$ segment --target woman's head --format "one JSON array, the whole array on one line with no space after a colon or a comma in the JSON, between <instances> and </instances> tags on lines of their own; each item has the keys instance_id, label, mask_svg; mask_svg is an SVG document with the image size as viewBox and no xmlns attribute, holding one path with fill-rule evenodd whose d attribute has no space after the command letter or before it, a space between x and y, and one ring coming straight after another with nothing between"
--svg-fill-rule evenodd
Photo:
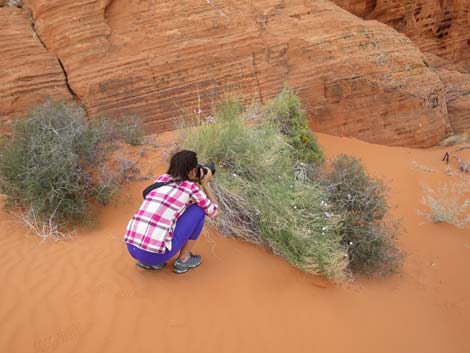
<instances>
[{"instance_id":1,"label":"woman's head","mask_svg":"<svg viewBox=\"0 0 470 353\"><path fill-rule=\"evenodd\" d=\"M183 150L174 154L171 159L169 168L166 174L170 174L174 178L186 180L188 179L188 173L197 167L198 164L197 155L194 151Z\"/></svg>"}]
</instances>

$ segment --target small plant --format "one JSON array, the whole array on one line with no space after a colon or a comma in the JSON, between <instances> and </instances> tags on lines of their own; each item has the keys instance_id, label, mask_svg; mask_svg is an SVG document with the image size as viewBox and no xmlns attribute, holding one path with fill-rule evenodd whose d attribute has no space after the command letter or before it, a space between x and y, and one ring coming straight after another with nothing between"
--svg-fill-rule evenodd
<instances>
[{"instance_id":1,"label":"small plant","mask_svg":"<svg viewBox=\"0 0 470 353\"><path fill-rule=\"evenodd\" d=\"M5 2L5 6L10 7L19 7L19 8L23 7L23 1L21 0L6 0Z\"/></svg>"},{"instance_id":2,"label":"small plant","mask_svg":"<svg viewBox=\"0 0 470 353\"><path fill-rule=\"evenodd\" d=\"M394 243L399 226L397 222L389 221L385 218L389 208L386 197L387 188L381 180L368 177L359 159L346 155L340 155L333 161L331 170L325 174L325 183L328 190L328 201L332 203L334 210L343 216L340 226L341 241L343 245L348 247L349 263L352 272L370 276L377 275L381 276L398 271L403 256Z\"/></svg>"},{"instance_id":3,"label":"small plant","mask_svg":"<svg viewBox=\"0 0 470 353\"><path fill-rule=\"evenodd\" d=\"M438 189L434 189L428 186L423 186L423 196L421 202L428 209L425 211L419 209L418 213L430 221L437 223L445 222L446 223L451 224L459 228L464 228L470 224L470 218L469 214L470 206L470 200L469 196L470 190L470 183L467 178L452 185L446 184L441 185Z\"/></svg>"},{"instance_id":4,"label":"small plant","mask_svg":"<svg viewBox=\"0 0 470 353\"><path fill-rule=\"evenodd\" d=\"M140 116L132 115L122 120L119 127L120 133L123 139L126 143L134 146L142 144L145 133L143 126L143 120Z\"/></svg>"},{"instance_id":5,"label":"small plant","mask_svg":"<svg viewBox=\"0 0 470 353\"><path fill-rule=\"evenodd\" d=\"M460 144L469 143L470 141L470 133L467 132L462 134L454 135L450 136L443 140L440 144L442 146L452 146Z\"/></svg>"}]
</instances>

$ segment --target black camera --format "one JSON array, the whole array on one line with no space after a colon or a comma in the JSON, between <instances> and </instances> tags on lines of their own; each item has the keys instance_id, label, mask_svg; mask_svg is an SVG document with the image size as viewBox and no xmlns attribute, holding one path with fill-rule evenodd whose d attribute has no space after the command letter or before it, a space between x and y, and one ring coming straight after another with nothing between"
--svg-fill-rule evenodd
<instances>
[{"instance_id":1,"label":"black camera","mask_svg":"<svg viewBox=\"0 0 470 353\"><path fill-rule=\"evenodd\" d=\"M213 175L214 175L216 171L215 164L212 162L205 164L198 164L197 167L197 175L200 181L206 174L207 174L209 169L211 170L212 174Z\"/></svg>"}]
</instances>

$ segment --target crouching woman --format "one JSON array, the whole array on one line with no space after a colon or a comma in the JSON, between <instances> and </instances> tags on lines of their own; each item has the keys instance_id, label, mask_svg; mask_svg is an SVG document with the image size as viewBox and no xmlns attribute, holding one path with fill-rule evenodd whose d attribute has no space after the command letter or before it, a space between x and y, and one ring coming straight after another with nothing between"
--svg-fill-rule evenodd
<instances>
[{"instance_id":1,"label":"crouching woman","mask_svg":"<svg viewBox=\"0 0 470 353\"><path fill-rule=\"evenodd\" d=\"M168 172L157 178L160 186L154 189L147 194L143 203L128 224L124 238L130 255L138 261L137 265L145 269L155 270L163 268L174 255L179 254L174 264L174 273L184 273L191 269L200 265L202 261L201 256L192 254L191 251L204 225L205 216L214 217L218 214L217 201L209 185L212 175L211 169L207 168L204 173L199 173L197 156L195 152L183 150L172 155Z\"/></svg>"}]
</instances>

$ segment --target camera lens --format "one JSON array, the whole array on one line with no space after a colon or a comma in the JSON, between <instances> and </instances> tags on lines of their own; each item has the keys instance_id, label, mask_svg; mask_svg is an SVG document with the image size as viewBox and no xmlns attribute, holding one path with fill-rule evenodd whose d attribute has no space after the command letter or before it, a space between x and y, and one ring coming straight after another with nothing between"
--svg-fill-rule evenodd
<instances>
[{"instance_id":1,"label":"camera lens","mask_svg":"<svg viewBox=\"0 0 470 353\"><path fill-rule=\"evenodd\" d=\"M212 162L211 162L207 164L206 167L211 170L212 174L213 175L214 175L216 171L215 164Z\"/></svg>"},{"instance_id":2,"label":"camera lens","mask_svg":"<svg viewBox=\"0 0 470 353\"><path fill-rule=\"evenodd\" d=\"M215 168L215 164L212 162L209 163L204 165L203 164L199 164L197 167L197 174L199 178L201 178L208 173L209 168L210 169L212 173L212 175L214 175L216 170Z\"/></svg>"}]
</instances>

